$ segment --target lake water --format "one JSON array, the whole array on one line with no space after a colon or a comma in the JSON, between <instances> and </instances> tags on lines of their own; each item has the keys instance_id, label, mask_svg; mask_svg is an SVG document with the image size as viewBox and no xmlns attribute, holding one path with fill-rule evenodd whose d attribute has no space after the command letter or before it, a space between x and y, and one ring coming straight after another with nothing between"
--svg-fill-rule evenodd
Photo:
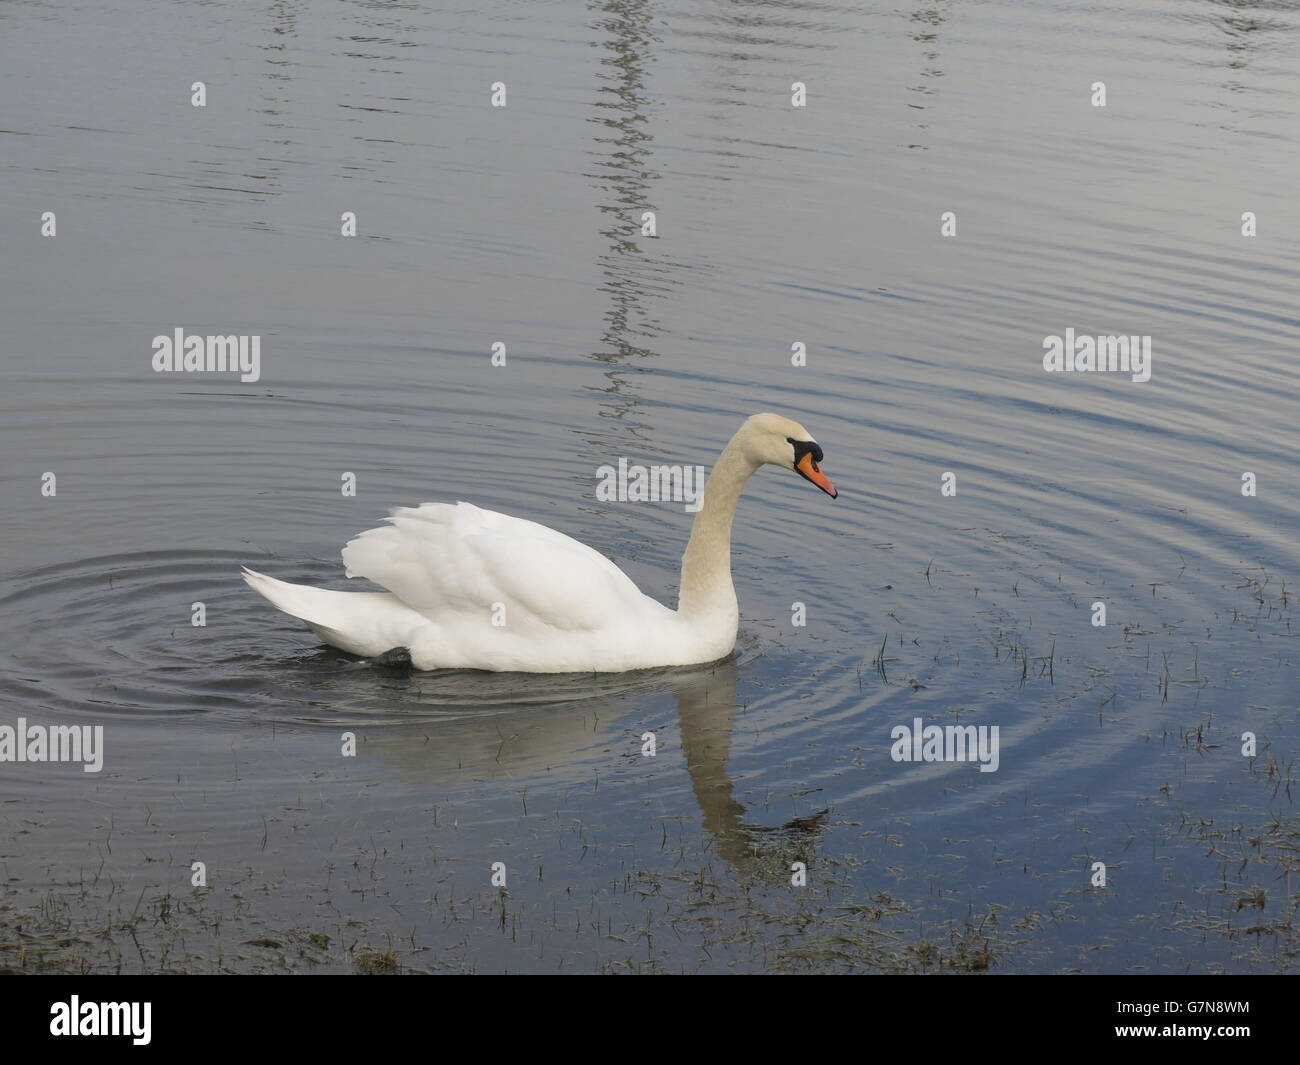
<instances>
[{"instance_id":1,"label":"lake water","mask_svg":"<svg viewBox=\"0 0 1300 1065\"><path fill-rule=\"evenodd\" d=\"M3 324L0 722L104 726L104 767L0 763L0 969L117 971L1264 971L1295 968L1300 952L1296 759L1297 421L1300 9L1280 3L729 3L127 3L29 2L0 10L0 320ZM338 547L398 505L461 499L552 525L610 555L651 595L671 603L691 517L681 505L597 502L597 468L618 461L709 465L744 416L766 409L801 420L823 445L838 501L771 467L752 480L737 515L732 563L743 616L736 658L711 667L595 677L380 672L331 650L241 584L241 564L290 580L344 588ZM175 331L261 336L260 378L153 372L151 339ZM999 726L999 769L891 759L891 729L915 722ZM1044 338L1065 333L1150 336L1152 377L1043 371Z\"/></svg>"}]
</instances>

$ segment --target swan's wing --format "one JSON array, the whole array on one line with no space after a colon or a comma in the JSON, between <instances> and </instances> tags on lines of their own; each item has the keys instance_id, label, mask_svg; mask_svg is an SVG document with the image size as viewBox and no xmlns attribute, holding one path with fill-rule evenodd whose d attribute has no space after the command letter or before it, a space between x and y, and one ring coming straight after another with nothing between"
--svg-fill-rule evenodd
<instances>
[{"instance_id":1,"label":"swan's wing","mask_svg":"<svg viewBox=\"0 0 1300 1065\"><path fill-rule=\"evenodd\" d=\"M512 628L531 621L562 629L593 630L612 624L628 610L645 609L647 599L614 563L586 545L545 526L466 504L425 503L415 508L395 508L386 526L364 532L346 545L341 553L349 577L362 576L388 589L408 605L433 619L452 620L458 615L479 620L488 616L498 602L506 605L506 623Z\"/></svg>"}]
</instances>

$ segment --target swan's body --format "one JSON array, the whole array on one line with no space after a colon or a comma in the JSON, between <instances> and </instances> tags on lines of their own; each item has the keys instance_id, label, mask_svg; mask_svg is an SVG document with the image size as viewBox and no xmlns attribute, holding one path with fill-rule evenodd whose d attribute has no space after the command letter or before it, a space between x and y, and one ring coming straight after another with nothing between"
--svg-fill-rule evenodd
<instances>
[{"instance_id":1,"label":"swan's body","mask_svg":"<svg viewBox=\"0 0 1300 1065\"><path fill-rule=\"evenodd\" d=\"M588 546L548 527L466 504L431 503L394 510L387 526L367 531L348 543L341 552L348 577L363 576L390 590L377 593L341 592L291 584L245 569L244 580L278 608L306 622L326 643L367 658L405 647L415 669L463 668L544 673L617 671L708 662L727 656L734 647L740 617L730 571L730 531L736 503L747 478L764 462L793 468L834 496L835 491L817 465L822 452L802 426L774 414L749 418L723 451L709 476L682 564L678 611L644 595L615 564Z\"/></svg>"}]
</instances>

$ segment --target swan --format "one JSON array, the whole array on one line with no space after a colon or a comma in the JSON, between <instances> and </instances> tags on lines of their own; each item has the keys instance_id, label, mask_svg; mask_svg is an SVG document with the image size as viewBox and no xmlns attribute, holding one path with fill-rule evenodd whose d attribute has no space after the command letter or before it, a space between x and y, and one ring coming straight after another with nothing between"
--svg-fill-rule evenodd
<instances>
[{"instance_id":1,"label":"swan","mask_svg":"<svg viewBox=\"0 0 1300 1065\"><path fill-rule=\"evenodd\" d=\"M678 609L674 611L644 594L614 563L588 546L546 526L465 503L432 503L393 509L386 526L366 531L347 543L341 552L347 577L364 577L389 590L382 592L334 591L289 583L243 568L244 581L280 610L305 622L322 640L349 653L424 670L451 668L538 673L606 672L707 663L729 656L735 646L740 614L730 572L731 525L739 497L750 476L764 463L793 470L835 499L837 491L821 469L823 450L803 426L778 414L764 413L750 416L723 449L705 484L703 504L696 514L681 565Z\"/></svg>"}]
</instances>

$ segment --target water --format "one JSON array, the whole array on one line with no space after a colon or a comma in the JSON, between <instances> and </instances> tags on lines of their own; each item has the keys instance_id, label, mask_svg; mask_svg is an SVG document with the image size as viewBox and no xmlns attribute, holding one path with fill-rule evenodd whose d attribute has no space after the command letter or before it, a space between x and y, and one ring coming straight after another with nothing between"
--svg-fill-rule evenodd
<instances>
[{"instance_id":1,"label":"water","mask_svg":"<svg viewBox=\"0 0 1300 1065\"><path fill-rule=\"evenodd\" d=\"M31 969L384 971L1275 971L1296 965L1295 675L1291 611L1297 579L1294 388L1300 12L1288 4L843 4L303 3L269 5L24 3L0 13L4 363L0 720L105 726L105 769L4 764L0 815L0 966ZM342 588L338 547L396 505L459 498L550 524L608 553L649 593L671 602L690 518L680 505L596 503L596 468L617 461L709 464L745 415L770 408L803 421L823 444L839 501L771 468L752 481L738 513L733 559L743 625L736 659L713 667L595 678L379 673L327 648L243 587L238 568ZM151 372L151 338L175 330L262 336L261 379ZM1043 372L1042 338L1067 330L1152 336L1153 378ZM893 762L890 729L914 721L998 725L1000 768ZM790 107L791 82L807 83L808 107ZM507 866L507 894L489 883L494 861ZM939 237L941 212L956 212L957 236ZM56 212L57 238L39 236L43 211ZM356 212L358 236L340 237L342 212Z\"/></svg>"}]
</instances>

